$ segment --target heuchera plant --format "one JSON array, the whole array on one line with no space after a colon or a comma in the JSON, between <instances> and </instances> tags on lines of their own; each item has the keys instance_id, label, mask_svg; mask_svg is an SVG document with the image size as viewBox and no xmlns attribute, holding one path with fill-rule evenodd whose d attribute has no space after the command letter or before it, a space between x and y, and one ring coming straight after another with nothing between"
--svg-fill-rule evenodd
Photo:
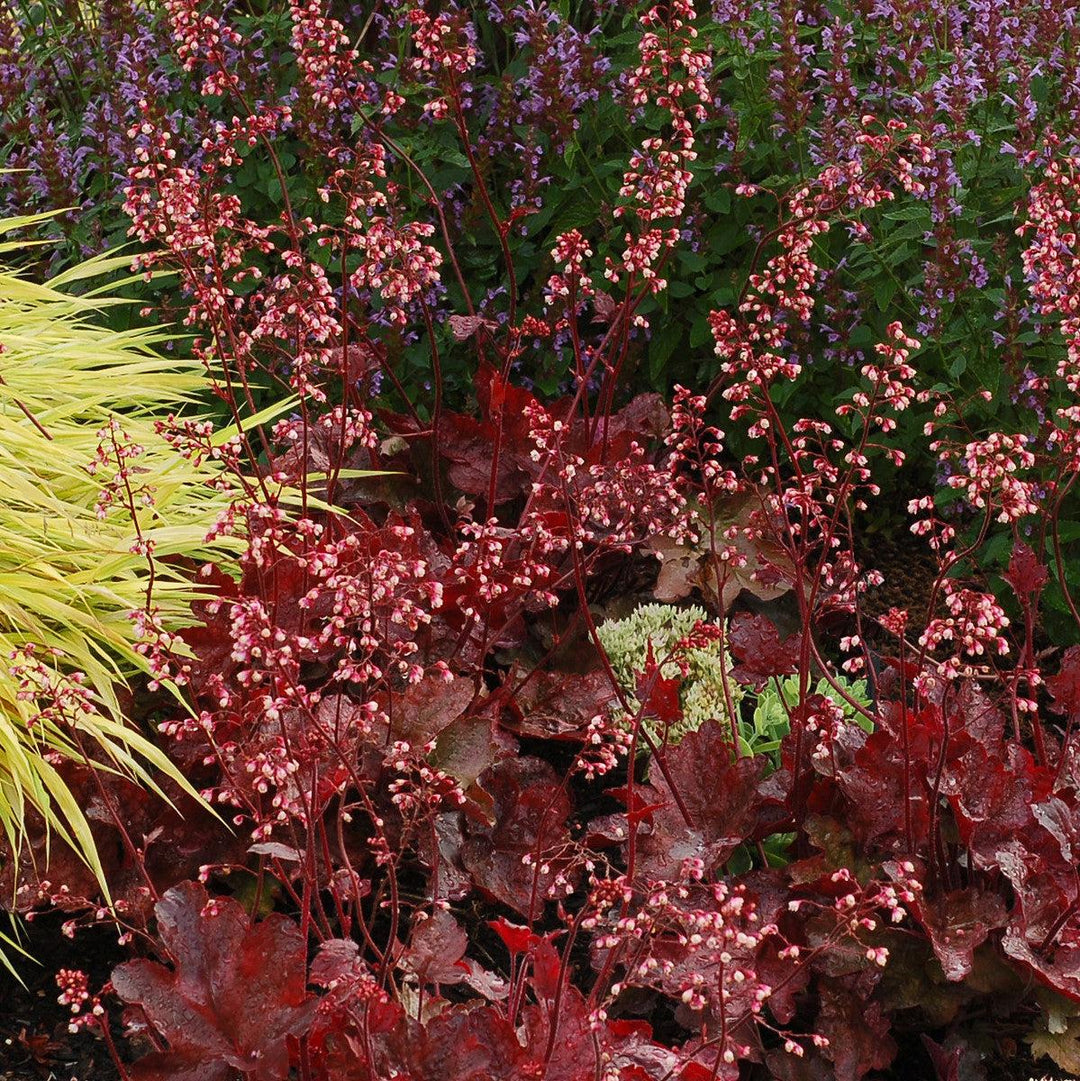
<instances>
[{"instance_id":1,"label":"heuchera plant","mask_svg":"<svg viewBox=\"0 0 1080 1081\"><path fill-rule=\"evenodd\" d=\"M235 117L210 126L197 165L177 154L178 126L147 99L129 136L139 144L124 190L142 268L178 273L196 346L241 434L223 443L208 426L161 421L180 454L223 461L235 498L214 531L246 542L237 563L203 567L204 597L180 640L147 634L155 681L187 696L159 725L163 746L233 830L195 808L184 819L109 778L91 818L115 851L112 914L58 852L33 868L24 908L49 899L82 920L115 918L139 953L96 995L70 970L60 984L75 1021L111 1042L119 1024L146 1052L120 1070L134 1080L195 1078L618 1081L730 1081L754 1068L774 1077L858 1079L889 1066L907 1032L921 1032L944 1079L987 1048L989 1025L1022 1017L1035 1049L1072 1062L1080 1013L1080 742L1080 650L1047 647L1039 613L1052 586L1080 632L1060 523L1079 467L1080 161L1051 133L1025 140L1017 158L1031 184L1015 209L1031 314L1044 329L1023 384L1041 405L1011 429L986 429L980 407L919 370L926 348L899 317L830 371L839 395L827 412L801 411L805 338L828 294L830 262L865 252L898 199L945 200L947 164L930 118L862 115L788 187L732 183L735 202L765 206L749 275L708 317L715 364L701 387L633 396L626 376L681 252L702 129L726 107L716 97L721 59L706 29L722 17L681 0L637 11L634 60L613 92L636 134L606 215L557 232L545 273L518 273L519 223L533 207L495 184L473 121L479 33L468 9L400 3L377 16L401 51L385 72L318 2L289 4L289 31L302 81L293 103L258 97L230 11L189 0L165 4L179 65ZM883 490L918 455L937 467L942 490L912 497L905 526L934 569L926 606L869 611L885 576L857 540ZM664 657L647 650L629 690L605 652L600 618L612 600L655 598L707 608ZM480 297L428 159L390 132L391 121L462 156L467 210L497 237L499 289ZM325 219L295 212L278 141L297 113L319 134L333 173L319 189ZM777 690L788 721L775 758L745 752L735 685ZM695 650L718 656L725 710L682 736L683 685ZM264 155L279 180L280 215L253 217L228 182L250 154ZM432 395L371 398L373 384L406 389L386 330L422 334ZM784 129L801 128L798 53L791 46L769 85ZM445 402L442 351L448 340L471 360L473 408ZM569 358L563 386L544 395L528 375L535 343ZM292 415L268 427L257 413L266 386L294 397ZM990 543L1005 551L1001 581L990 580L981 559ZM444 312L449 282L460 292L461 310Z\"/></svg>"}]
</instances>

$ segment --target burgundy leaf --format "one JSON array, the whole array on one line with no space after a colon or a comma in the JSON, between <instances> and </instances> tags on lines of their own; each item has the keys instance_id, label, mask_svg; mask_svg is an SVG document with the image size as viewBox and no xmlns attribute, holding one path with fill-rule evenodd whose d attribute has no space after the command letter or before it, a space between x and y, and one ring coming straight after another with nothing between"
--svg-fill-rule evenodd
<instances>
[{"instance_id":1,"label":"burgundy leaf","mask_svg":"<svg viewBox=\"0 0 1080 1081\"><path fill-rule=\"evenodd\" d=\"M943 787L953 809L962 842L968 846L977 865L989 871L1000 867L1000 853L1009 851L1013 843L1020 837L1031 850L1045 849L1051 836L1036 823L1033 806L1049 797L1053 779L1051 772L1035 765L1032 754L1011 741L1003 753L962 735L950 745L956 757L950 760Z\"/></svg>"},{"instance_id":2,"label":"burgundy leaf","mask_svg":"<svg viewBox=\"0 0 1080 1081\"><path fill-rule=\"evenodd\" d=\"M406 740L414 747L423 747L466 711L473 697L473 685L471 681L459 678L444 679L441 675L429 673L416 683L409 685L401 696L394 701L394 712L391 728L394 739Z\"/></svg>"},{"instance_id":3,"label":"burgundy leaf","mask_svg":"<svg viewBox=\"0 0 1080 1081\"><path fill-rule=\"evenodd\" d=\"M237 583L215 564L210 564L210 574L201 574L199 580L200 591L207 597L194 602L191 609L198 622L179 630L178 635L197 657L199 663L191 665L190 683L193 693L201 692L208 680L215 676L227 676L239 666L232 656L232 636L230 628L231 606L221 601L238 597Z\"/></svg>"},{"instance_id":4,"label":"burgundy leaf","mask_svg":"<svg viewBox=\"0 0 1080 1081\"><path fill-rule=\"evenodd\" d=\"M634 789L652 826L638 836L638 852L642 868L653 878L677 879L681 873L684 859L701 858L710 872L722 865L753 830L757 800L756 788L765 764L761 756L733 759L729 732L717 722L712 720L664 751L664 770L655 760L650 767L649 785Z\"/></svg>"},{"instance_id":5,"label":"burgundy leaf","mask_svg":"<svg viewBox=\"0 0 1080 1081\"><path fill-rule=\"evenodd\" d=\"M1017 904L1002 943L1005 954L1049 987L1075 1002L1080 1002L1080 895L1077 888L1075 864L1058 859L1057 866L1025 849L1018 838L999 853L999 863L1016 890Z\"/></svg>"},{"instance_id":6,"label":"burgundy leaf","mask_svg":"<svg viewBox=\"0 0 1080 1081\"><path fill-rule=\"evenodd\" d=\"M706 558L702 572L702 586L706 597L713 605L728 609L743 590L762 602L774 600L790 590L798 574L789 554L775 538L783 535L785 528L782 516L766 510L767 498L763 492L751 487L733 495L725 495L716 500L711 508L710 519L717 535L723 534L738 552L740 558L719 563L715 559ZM703 555L710 556L709 547L702 547Z\"/></svg>"},{"instance_id":7,"label":"burgundy leaf","mask_svg":"<svg viewBox=\"0 0 1080 1081\"><path fill-rule=\"evenodd\" d=\"M610 294L602 290L596 290L593 296L594 316L594 322L609 322L615 314L619 306Z\"/></svg>"},{"instance_id":8,"label":"burgundy leaf","mask_svg":"<svg viewBox=\"0 0 1080 1081\"><path fill-rule=\"evenodd\" d=\"M607 1027L616 1048L612 1064L613 1068L619 1070L620 1081L661 1081L666 1078L679 1077L678 1071L684 1057L675 1049L653 1041L651 1027L646 1021L614 1020L608 1022Z\"/></svg>"},{"instance_id":9,"label":"burgundy leaf","mask_svg":"<svg viewBox=\"0 0 1080 1081\"><path fill-rule=\"evenodd\" d=\"M947 980L958 981L965 979L972 971L975 951L988 938L990 933L1003 927L1007 920L1006 907L1000 895L973 886L930 898L918 893L911 907L915 917L926 932Z\"/></svg>"},{"instance_id":10,"label":"burgundy leaf","mask_svg":"<svg viewBox=\"0 0 1080 1081\"><path fill-rule=\"evenodd\" d=\"M923 1033L922 1038L923 1044L931 1060L938 1081L960 1081L960 1061L963 1049L955 1046L950 1052Z\"/></svg>"},{"instance_id":11,"label":"burgundy leaf","mask_svg":"<svg viewBox=\"0 0 1080 1081\"><path fill-rule=\"evenodd\" d=\"M490 821L492 810L490 795L477 781L483 773L514 750L516 743L511 736L494 726L490 714L462 715L440 732L430 759L432 764L456 780L469 799L467 808Z\"/></svg>"},{"instance_id":12,"label":"burgundy leaf","mask_svg":"<svg viewBox=\"0 0 1080 1081\"><path fill-rule=\"evenodd\" d=\"M678 723L682 718L679 694L682 681L678 678L666 678L661 675L661 668L654 655L651 641L648 647L648 655L643 671L636 674L636 693L641 706L642 716L654 719L659 722L659 730L666 733L669 727Z\"/></svg>"},{"instance_id":13,"label":"burgundy leaf","mask_svg":"<svg viewBox=\"0 0 1080 1081\"><path fill-rule=\"evenodd\" d=\"M464 415L446 413L443 418L439 443L440 452L447 461L449 481L460 491L473 496L486 496L489 490L493 462L492 447L496 432L494 426ZM503 503L515 497L529 482L529 473L522 458L504 445L499 458L495 489L495 503Z\"/></svg>"},{"instance_id":14,"label":"burgundy leaf","mask_svg":"<svg viewBox=\"0 0 1080 1081\"><path fill-rule=\"evenodd\" d=\"M474 336L481 327L489 330L495 330L497 325L492 321L476 315L471 316L456 314L450 316L447 321L455 341L463 342Z\"/></svg>"},{"instance_id":15,"label":"burgundy leaf","mask_svg":"<svg viewBox=\"0 0 1080 1081\"><path fill-rule=\"evenodd\" d=\"M1010 585L1021 602L1027 602L1033 595L1037 596L1042 590L1048 578L1047 568L1039 561L1030 547L1022 541L1017 541L1014 545L1009 565L1003 576Z\"/></svg>"},{"instance_id":16,"label":"burgundy leaf","mask_svg":"<svg viewBox=\"0 0 1080 1081\"><path fill-rule=\"evenodd\" d=\"M939 1044L924 1034L921 1039L934 1067L937 1081L986 1081L986 1072L983 1066L984 1054L974 1049L961 1037L951 1032L944 1045Z\"/></svg>"},{"instance_id":17,"label":"burgundy leaf","mask_svg":"<svg viewBox=\"0 0 1080 1081\"><path fill-rule=\"evenodd\" d=\"M523 757L499 762L480 777L479 785L492 795L494 803L493 825L489 826L466 821L466 839L461 851L461 860L477 888L527 916L538 912L546 899L545 891L552 885L555 875L567 869L569 839L565 824L571 810L570 800L550 764L535 758Z\"/></svg>"},{"instance_id":18,"label":"burgundy leaf","mask_svg":"<svg viewBox=\"0 0 1080 1081\"><path fill-rule=\"evenodd\" d=\"M464 982L475 991L491 1002L506 1000L509 994L510 984L506 979L495 973L484 968L471 958L466 957L460 962L465 970Z\"/></svg>"},{"instance_id":19,"label":"burgundy leaf","mask_svg":"<svg viewBox=\"0 0 1080 1081\"><path fill-rule=\"evenodd\" d=\"M230 899L210 899L202 885L189 882L169 890L156 907L159 935L176 964L174 971L152 961L139 960L120 965L111 976L116 993L128 1003L138 1004L171 1047L168 1055L155 1055L147 1069L154 1071L175 1059L178 1070L198 1060L210 1078L231 1065L257 1081L283 1081L290 1069L285 1037L304 1032L314 1016L315 1002L306 992L306 948L295 923L283 915L272 915L253 927L241 905Z\"/></svg>"},{"instance_id":20,"label":"burgundy leaf","mask_svg":"<svg viewBox=\"0 0 1080 1081\"><path fill-rule=\"evenodd\" d=\"M538 989L534 987L543 1005L527 1007L523 1012L525 1039L532 1061L538 1065L543 1062L550 1043L551 1055L543 1072L537 1071L546 1081L593 1081L600 1072L600 1052L607 1040L607 1032L595 1032L583 997L576 987L564 987L556 1013L553 999ZM554 969L559 970L558 960L555 954Z\"/></svg>"},{"instance_id":21,"label":"burgundy leaf","mask_svg":"<svg viewBox=\"0 0 1080 1081\"><path fill-rule=\"evenodd\" d=\"M516 1081L529 1075L530 1057L519 1041L515 1028L500 1010L489 1006L475 1006L471 1008L455 1007L442 1011L424 1026L414 1025L399 1029L390 1047L400 1076L432 1081Z\"/></svg>"},{"instance_id":22,"label":"burgundy leaf","mask_svg":"<svg viewBox=\"0 0 1080 1081\"><path fill-rule=\"evenodd\" d=\"M1005 715L999 705L973 681L963 683L950 703L949 730L951 734L963 730L973 739L988 748L1002 747L1005 730Z\"/></svg>"},{"instance_id":23,"label":"burgundy leaf","mask_svg":"<svg viewBox=\"0 0 1080 1081\"><path fill-rule=\"evenodd\" d=\"M209 1062L200 1054L195 1052L153 1052L140 1058L129 1070L133 1081L232 1081L236 1073L225 1061Z\"/></svg>"},{"instance_id":24,"label":"burgundy leaf","mask_svg":"<svg viewBox=\"0 0 1080 1081\"><path fill-rule=\"evenodd\" d=\"M320 944L318 951L311 965L309 976L309 982L316 986L327 988L336 983L354 976L361 970L361 966L358 943L349 939L330 939Z\"/></svg>"},{"instance_id":25,"label":"burgundy leaf","mask_svg":"<svg viewBox=\"0 0 1080 1081\"><path fill-rule=\"evenodd\" d=\"M1068 791L1032 805L1032 812L1037 822L1053 839L1065 867L1073 868L1080 859L1080 818L1077 814L1077 810L1067 799Z\"/></svg>"},{"instance_id":26,"label":"burgundy leaf","mask_svg":"<svg viewBox=\"0 0 1080 1081\"><path fill-rule=\"evenodd\" d=\"M289 862L302 862L303 854L300 850L293 846L274 841L254 843L248 847L248 852L255 855L264 855L274 859Z\"/></svg>"},{"instance_id":27,"label":"burgundy leaf","mask_svg":"<svg viewBox=\"0 0 1080 1081\"><path fill-rule=\"evenodd\" d=\"M532 945L538 940L538 936L533 933L528 926L514 924L502 917L488 922L488 925L497 933L512 956L525 952Z\"/></svg>"},{"instance_id":28,"label":"burgundy leaf","mask_svg":"<svg viewBox=\"0 0 1080 1081\"><path fill-rule=\"evenodd\" d=\"M660 439L670 428L670 415L662 397L654 392L636 396L620 410L605 418L602 414L597 417L595 425L579 424L572 430L568 448L581 454L589 465L614 462L625 458L633 443L642 444L649 439Z\"/></svg>"},{"instance_id":29,"label":"burgundy leaf","mask_svg":"<svg viewBox=\"0 0 1080 1081\"><path fill-rule=\"evenodd\" d=\"M1080 925L1075 910L1066 925L1055 930L1054 925L1025 926L1023 919L1013 921L1006 930L1003 940L1003 947L1006 954L1052 989L1075 1002L1080 1002Z\"/></svg>"},{"instance_id":30,"label":"burgundy leaf","mask_svg":"<svg viewBox=\"0 0 1080 1081\"><path fill-rule=\"evenodd\" d=\"M883 726L872 733L855 753L852 765L838 774L837 783L848 802L846 822L861 844L889 847L889 838L906 840L905 800L916 846L927 836L930 819L930 802L925 790L925 763L929 761L935 729L930 711L908 717L907 748L901 738ZM905 771L905 761L915 762L915 768Z\"/></svg>"},{"instance_id":31,"label":"burgundy leaf","mask_svg":"<svg viewBox=\"0 0 1080 1081\"><path fill-rule=\"evenodd\" d=\"M1065 652L1058 673L1047 679L1046 683L1049 691L1054 700L1051 708L1056 712L1064 714L1074 714L1080 711L1080 646L1075 645L1069 647Z\"/></svg>"},{"instance_id":32,"label":"burgundy leaf","mask_svg":"<svg viewBox=\"0 0 1080 1081\"><path fill-rule=\"evenodd\" d=\"M468 944L468 936L451 913L441 908L436 908L429 918L417 924L413 932L409 945L402 958L402 965L416 975L422 984L454 984L463 982L468 972L461 962Z\"/></svg>"},{"instance_id":33,"label":"burgundy leaf","mask_svg":"<svg viewBox=\"0 0 1080 1081\"><path fill-rule=\"evenodd\" d=\"M798 670L802 644L801 634L797 633L782 641L773 622L762 615L739 612L730 621L728 643L733 655L739 663L732 671L732 677L741 683L751 684L759 691L770 678L792 674Z\"/></svg>"},{"instance_id":34,"label":"burgundy leaf","mask_svg":"<svg viewBox=\"0 0 1080 1081\"><path fill-rule=\"evenodd\" d=\"M153 1026L178 1054L198 1057L205 1062L223 1066L228 1064L233 1044L220 1028L211 1003L195 1002L179 991L177 975L158 963L143 959L138 959L118 966L112 973L111 982L118 995L126 1001L140 1005Z\"/></svg>"},{"instance_id":35,"label":"burgundy leaf","mask_svg":"<svg viewBox=\"0 0 1080 1081\"><path fill-rule=\"evenodd\" d=\"M515 730L524 735L553 739L581 736L594 716L607 714L616 698L610 679L604 670L596 670L581 674L541 670L524 677L522 669L516 664L506 676L504 687L517 687L509 706Z\"/></svg>"},{"instance_id":36,"label":"burgundy leaf","mask_svg":"<svg viewBox=\"0 0 1080 1081\"><path fill-rule=\"evenodd\" d=\"M880 1003L866 1000L865 995L848 986L849 981L823 979L820 986L821 1005L816 1028L830 1041L826 1053L834 1064L836 1081L858 1081L871 1070L882 1070L890 1066L898 1047L891 1037L889 1018L884 1014Z\"/></svg>"},{"instance_id":37,"label":"burgundy leaf","mask_svg":"<svg viewBox=\"0 0 1080 1081\"><path fill-rule=\"evenodd\" d=\"M422 831L418 841L419 856L423 864L430 869L437 867L437 881L434 885L439 898L453 901L462 899L471 892L471 879L460 863L460 852L464 839L460 814L446 811L435 816L434 831ZM482 792L489 806L491 795Z\"/></svg>"}]
</instances>

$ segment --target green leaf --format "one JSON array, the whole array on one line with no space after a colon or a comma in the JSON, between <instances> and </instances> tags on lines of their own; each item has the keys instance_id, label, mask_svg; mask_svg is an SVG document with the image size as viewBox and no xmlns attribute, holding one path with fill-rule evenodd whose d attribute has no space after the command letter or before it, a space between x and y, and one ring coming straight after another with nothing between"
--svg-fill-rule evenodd
<instances>
[{"instance_id":1,"label":"green leaf","mask_svg":"<svg viewBox=\"0 0 1080 1081\"><path fill-rule=\"evenodd\" d=\"M927 204L918 204L901 206L886 212L881 216L886 220L897 220L901 221L924 220L929 228L931 220L930 210Z\"/></svg>"},{"instance_id":2,"label":"green leaf","mask_svg":"<svg viewBox=\"0 0 1080 1081\"><path fill-rule=\"evenodd\" d=\"M714 214L727 214L731 208L732 196L730 190L726 187L715 187L704 197L703 202L706 208Z\"/></svg>"},{"instance_id":3,"label":"green leaf","mask_svg":"<svg viewBox=\"0 0 1080 1081\"><path fill-rule=\"evenodd\" d=\"M690 271L695 272L703 270L708 266L708 262L702 254L687 250L683 250L678 253L678 261Z\"/></svg>"},{"instance_id":4,"label":"green leaf","mask_svg":"<svg viewBox=\"0 0 1080 1081\"><path fill-rule=\"evenodd\" d=\"M680 323L674 319L663 323L659 330L654 329L649 345L649 375L651 383L655 386L659 384L661 376L667 363L677 346L683 338L683 329Z\"/></svg>"},{"instance_id":5,"label":"green leaf","mask_svg":"<svg viewBox=\"0 0 1080 1081\"><path fill-rule=\"evenodd\" d=\"M699 317L691 326L689 336L689 343L692 349L696 349L711 341L712 337L711 327L706 317Z\"/></svg>"},{"instance_id":6,"label":"green leaf","mask_svg":"<svg viewBox=\"0 0 1080 1081\"><path fill-rule=\"evenodd\" d=\"M879 277L874 288L874 298L879 311L886 312L897 290L897 281L891 276L884 275Z\"/></svg>"}]
</instances>

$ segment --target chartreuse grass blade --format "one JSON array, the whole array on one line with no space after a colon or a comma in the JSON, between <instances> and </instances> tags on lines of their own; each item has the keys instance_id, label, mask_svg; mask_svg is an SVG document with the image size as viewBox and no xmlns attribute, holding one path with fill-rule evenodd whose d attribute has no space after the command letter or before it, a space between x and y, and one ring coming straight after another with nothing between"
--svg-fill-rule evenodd
<instances>
[{"instance_id":1,"label":"chartreuse grass blade","mask_svg":"<svg viewBox=\"0 0 1080 1081\"><path fill-rule=\"evenodd\" d=\"M208 378L200 361L156 354L166 336L160 329L115 331L98 324L100 310L123 301L93 293L73 298L62 289L124 265L127 257L95 258L43 285L0 270L0 827L11 857L19 857L31 814L43 820L53 840L67 841L99 878L104 895L109 895L89 824L63 778L62 759L83 761L84 751L95 767L121 773L159 792L164 777L198 798L187 780L154 743L127 722L119 706L117 684L146 669L130 614L147 606L148 560L131 549L139 533L153 541L155 581L151 601L166 628L175 629L190 621L190 604L203 593L182 566L229 558L243 542L229 537L207 543L206 536L231 497L210 484L220 466L211 461L197 467L177 454L155 428L155 420L171 413L197 418L201 403L209 403ZM149 502L132 511L124 505L98 507L105 477L88 471L99 445L98 432L115 417L126 441L143 448L132 461ZM60 719L41 710L79 672L87 693L79 709ZM286 400L247 419L245 426L272 421L296 403ZM40 220L29 217L0 222L0 236ZM35 684L17 664L28 659L36 666ZM14 941L0 934L0 963L10 968L2 947ZM4 240L0 253L16 245ZM219 432L221 442L235 433Z\"/></svg>"}]
</instances>

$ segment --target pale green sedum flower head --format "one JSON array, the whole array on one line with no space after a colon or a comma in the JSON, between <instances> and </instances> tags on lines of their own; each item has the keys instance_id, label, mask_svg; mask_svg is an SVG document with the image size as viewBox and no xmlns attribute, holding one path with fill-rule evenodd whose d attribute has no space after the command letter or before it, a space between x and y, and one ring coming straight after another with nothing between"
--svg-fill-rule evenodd
<instances>
[{"instance_id":1,"label":"pale green sedum flower head","mask_svg":"<svg viewBox=\"0 0 1080 1081\"><path fill-rule=\"evenodd\" d=\"M722 641L711 643L707 648L686 650L676 658L667 659L681 640L691 633L697 624L709 622L709 615L700 607L678 608L670 605L648 604L638 608L628 617L603 623L597 630L614 672L634 708L636 675L645 669L651 642L654 660L663 662L660 673L666 678L682 678L680 697L683 719L666 731L667 743L676 743L689 732L697 730L711 718L729 725L728 700L736 711L744 690L727 676L728 696L724 694L725 672L730 671L732 660L725 654ZM665 733L654 719L645 718L642 725L655 742L664 742ZM684 676L679 661L687 668Z\"/></svg>"}]
</instances>

